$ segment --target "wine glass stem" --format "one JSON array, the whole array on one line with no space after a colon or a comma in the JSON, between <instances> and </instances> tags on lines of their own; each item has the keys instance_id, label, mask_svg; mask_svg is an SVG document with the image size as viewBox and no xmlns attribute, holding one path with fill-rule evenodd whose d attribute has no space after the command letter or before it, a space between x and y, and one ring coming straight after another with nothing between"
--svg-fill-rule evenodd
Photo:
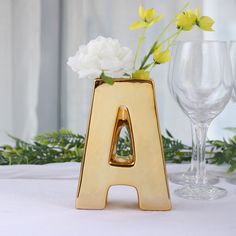
<instances>
[{"instance_id":1,"label":"wine glass stem","mask_svg":"<svg viewBox=\"0 0 236 236\"><path fill-rule=\"evenodd\" d=\"M206 169L205 150L206 138L207 132L209 125L206 123L193 123L192 125L193 133L192 131L193 137L193 150L191 168L193 168L193 169L195 173L195 184L205 184L207 180L206 177Z\"/></svg>"},{"instance_id":2,"label":"wine glass stem","mask_svg":"<svg viewBox=\"0 0 236 236\"><path fill-rule=\"evenodd\" d=\"M192 143L192 151L191 160L191 164L189 168L186 173L183 174L187 177L189 176L194 177L196 173L197 169L198 162L197 161L197 139L196 135L195 128L194 124L191 121L191 127Z\"/></svg>"},{"instance_id":3,"label":"wine glass stem","mask_svg":"<svg viewBox=\"0 0 236 236\"><path fill-rule=\"evenodd\" d=\"M195 129L195 127L193 123L191 123L191 127L192 139L192 152L191 161L191 165L188 171L195 175L197 168L197 151L196 153L197 147L197 139Z\"/></svg>"}]
</instances>

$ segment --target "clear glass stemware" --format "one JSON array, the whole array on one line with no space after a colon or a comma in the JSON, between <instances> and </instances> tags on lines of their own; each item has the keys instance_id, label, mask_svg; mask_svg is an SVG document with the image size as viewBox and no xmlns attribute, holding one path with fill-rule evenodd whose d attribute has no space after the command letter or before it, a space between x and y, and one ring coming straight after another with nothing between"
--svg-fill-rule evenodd
<instances>
[{"instance_id":1,"label":"clear glass stemware","mask_svg":"<svg viewBox=\"0 0 236 236\"><path fill-rule=\"evenodd\" d=\"M214 41L188 41L184 42L177 42L175 47L173 59L171 63L169 74L169 85L171 93L185 114L190 118L192 126L193 144L193 148L192 167L194 167L192 179L183 186L175 191L178 196L190 199L204 199L208 200L220 198L226 195L226 190L211 185L207 179L205 157L205 146L207 131L211 122L224 108L230 99L232 91L232 75L230 61L226 43Z\"/></svg>"},{"instance_id":2,"label":"clear glass stemware","mask_svg":"<svg viewBox=\"0 0 236 236\"><path fill-rule=\"evenodd\" d=\"M231 41L229 45L229 48L231 61L233 76L233 90L232 101L235 102L236 102L236 41ZM227 181L232 184L236 184L236 175L234 174L230 175L232 176L228 176Z\"/></svg>"}]
</instances>

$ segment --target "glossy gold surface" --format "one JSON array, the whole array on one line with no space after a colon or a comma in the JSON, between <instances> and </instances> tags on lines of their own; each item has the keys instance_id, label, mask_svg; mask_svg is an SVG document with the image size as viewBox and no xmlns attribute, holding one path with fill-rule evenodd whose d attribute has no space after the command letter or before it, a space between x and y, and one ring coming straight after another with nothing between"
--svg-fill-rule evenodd
<instances>
[{"instance_id":1,"label":"glossy gold surface","mask_svg":"<svg viewBox=\"0 0 236 236\"><path fill-rule=\"evenodd\" d=\"M117 79L113 86L108 85L99 80L95 81L95 87L86 141L84 156L82 163L77 195L76 202L76 208L85 209L102 209L106 206L108 191L111 185L128 185L137 188L139 207L144 210L171 210L171 204L166 176L166 172L157 113L156 108L154 87L152 81L142 80L121 80ZM115 154L117 138L122 125L128 126L130 133L130 137L133 148L132 154L128 157L120 158Z\"/></svg>"}]
</instances>

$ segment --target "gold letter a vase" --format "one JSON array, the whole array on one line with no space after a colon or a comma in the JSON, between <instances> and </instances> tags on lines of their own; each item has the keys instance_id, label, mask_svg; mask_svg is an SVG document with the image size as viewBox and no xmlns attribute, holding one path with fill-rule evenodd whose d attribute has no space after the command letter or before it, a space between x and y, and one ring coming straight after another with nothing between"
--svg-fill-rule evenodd
<instances>
[{"instance_id":1,"label":"gold letter a vase","mask_svg":"<svg viewBox=\"0 0 236 236\"><path fill-rule=\"evenodd\" d=\"M116 185L128 185L137 189L139 207L144 210L171 210L171 204L167 181L165 164L161 139L158 117L156 107L154 86L152 80L116 79L112 86L97 80L95 82L94 92L86 141L84 155L82 162L76 202L76 208L83 209L102 209L106 207L108 191L111 186ZM132 148L132 154L127 157L121 157L116 154L116 146L119 133L123 126L129 127L130 141Z\"/></svg>"}]
</instances>

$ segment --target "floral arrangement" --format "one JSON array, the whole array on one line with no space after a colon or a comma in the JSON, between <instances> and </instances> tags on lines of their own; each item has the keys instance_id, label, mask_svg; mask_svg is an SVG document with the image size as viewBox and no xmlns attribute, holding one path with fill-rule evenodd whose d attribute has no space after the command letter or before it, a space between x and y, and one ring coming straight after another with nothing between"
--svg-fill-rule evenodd
<instances>
[{"instance_id":1,"label":"floral arrangement","mask_svg":"<svg viewBox=\"0 0 236 236\"><path fill-rule=\"evenodd\" d=\"M187 9L189 3L186 3L183 8L177 13L163 29L155 40L149 51L147 53L142 60L139 66L136 65L139 52L140 49L145 40L145 36L147 29L163 19L163 14L158 14L154 8L146 9L140 3L138 14L139 12L139 20L135 21L130 25L129 29L132 30L142 29L141 33L138 39L136 50L134 54L129 48L121 46L118 39L106 38L99 36L95 39L90 41L87 45L80 46L79 49L74 56L69 58L67 63L72 69L74 71L78 73L79 77L85 77L94 79L99 78L105 82L112 85L114 83L113 78L122 78L124 77L132 79L143 79L145 80L150 79L150 73L155 66L165 63L170 60L171 56L170 48L175 42L179 35L184 31L190 31L195 26L196 26L205 31L213 31L212 27L214 23L214 20L208 16L201 16L199 7L195 10ZM172 24L176 24L176 30L174 33L163 39L166 32Z\"/></svg>"}]
</instances>

